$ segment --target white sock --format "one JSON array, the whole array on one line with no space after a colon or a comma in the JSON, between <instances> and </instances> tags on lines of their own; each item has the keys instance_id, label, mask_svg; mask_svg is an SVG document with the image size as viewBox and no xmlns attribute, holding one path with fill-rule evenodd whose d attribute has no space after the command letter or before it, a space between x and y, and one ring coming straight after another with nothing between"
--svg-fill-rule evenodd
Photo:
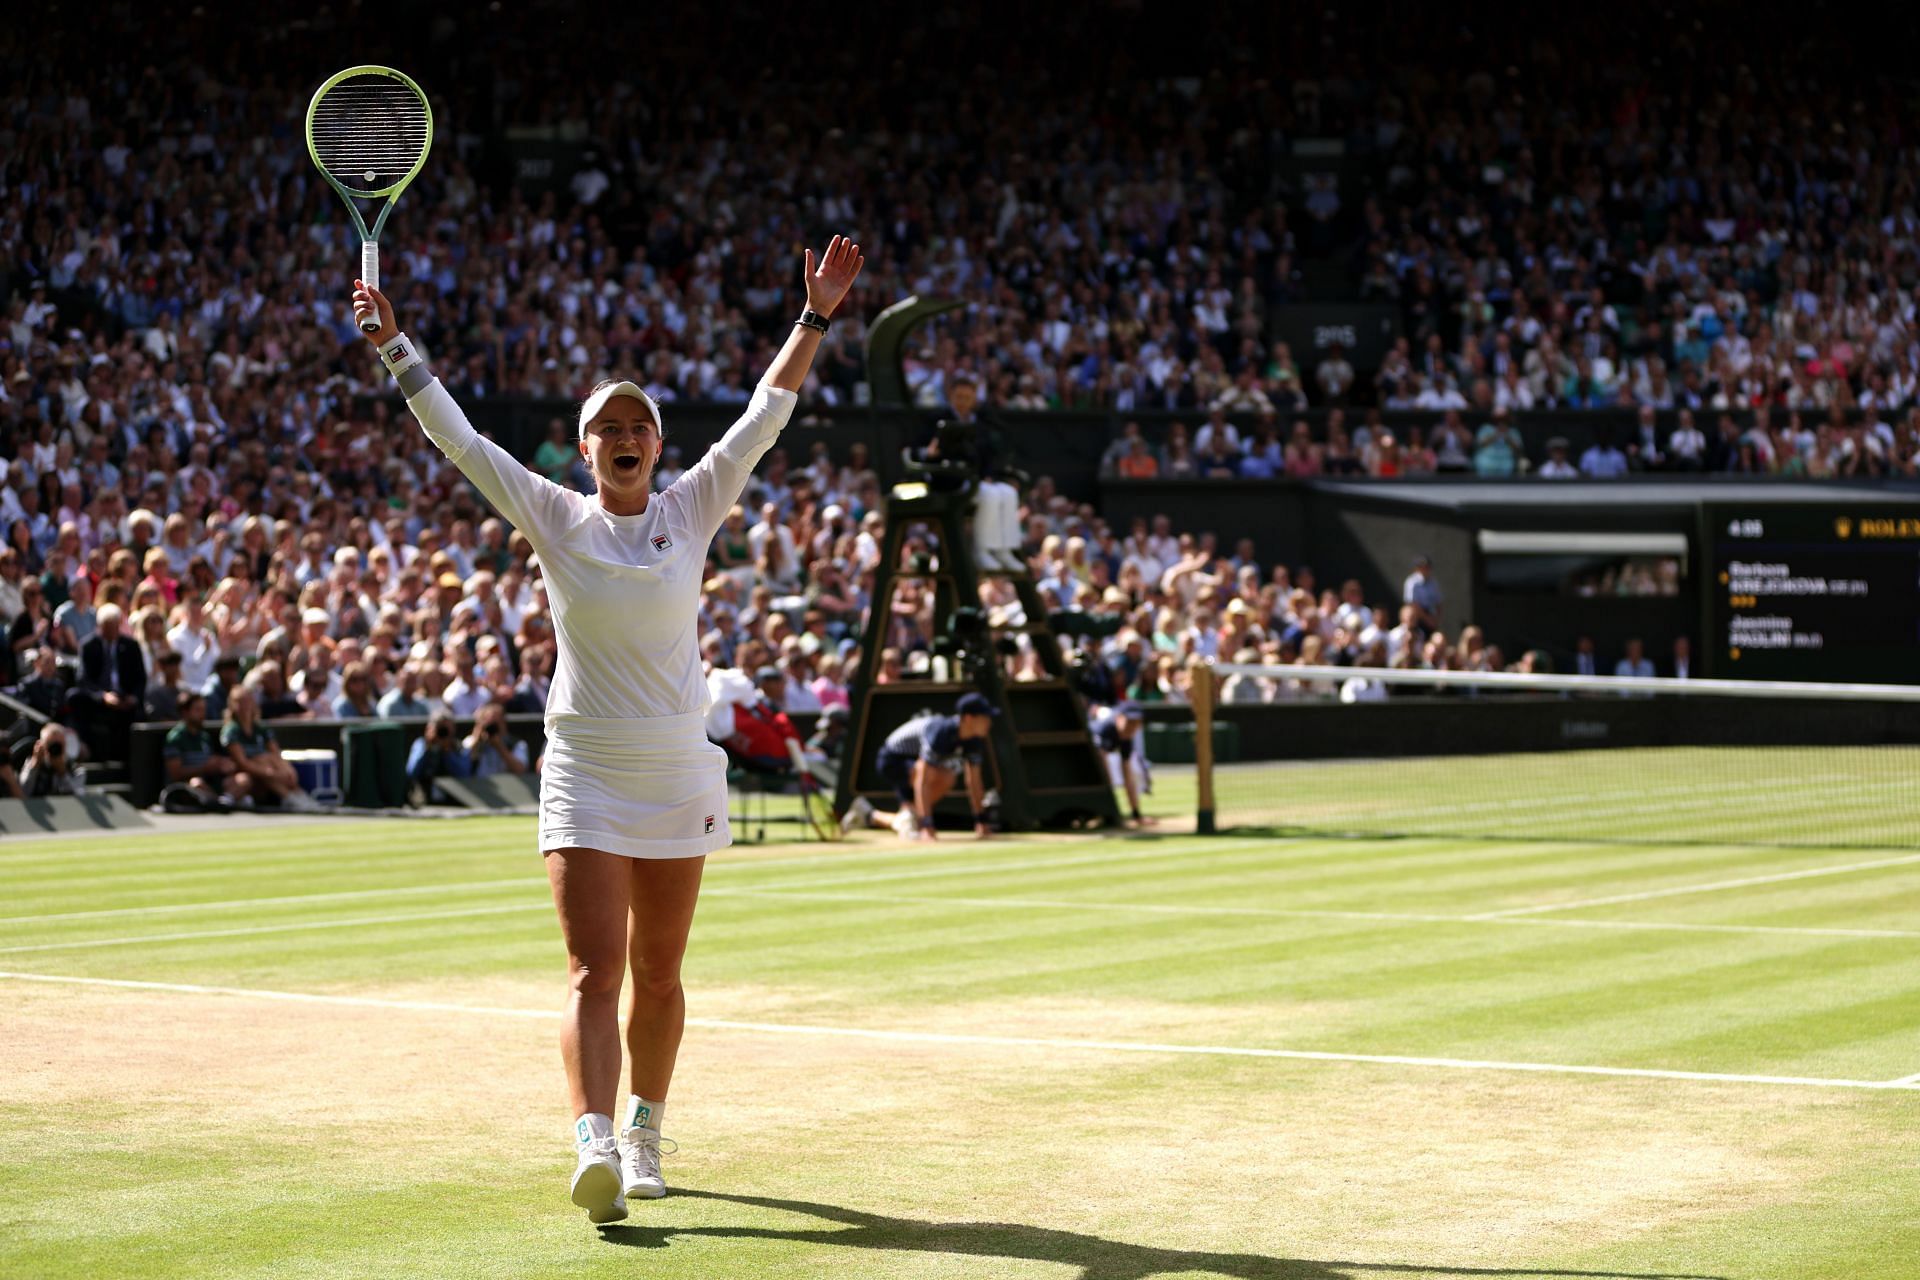
<instances>
[{"instance_id":1,"label":"white sock","mask_svg":"<svg viewBox=\"0 0 1920 1280\"><path fill-rule=\"evenodd\" d=\"M648 1128L657 1132L661 1130L664 1116L664 1103L646 1099L636 1095L630 1095L626 1111L625 1128Z\"/></svg>"},{"instance_id":2,"label":"white sock","mask_svg":"<svg viewBox=\"0 0 1920 1280\"><path fill-rule=\"evenodd\" d=\"M614 1137L612 1120L610 1116L600 1113L587 1113L577 1119L574 1133L577 1149L585 1147L589 1143L597 1139L609 1139Z\"/></svg>"}]
</instances>

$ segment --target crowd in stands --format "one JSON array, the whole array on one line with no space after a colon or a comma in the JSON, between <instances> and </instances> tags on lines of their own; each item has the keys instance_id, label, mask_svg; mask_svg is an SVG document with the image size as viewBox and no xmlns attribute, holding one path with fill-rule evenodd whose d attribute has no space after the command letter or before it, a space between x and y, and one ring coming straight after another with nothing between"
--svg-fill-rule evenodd
<instances>
[{"instance_id":1,"label":"crowd in stands","mask_svg":"<svg viewBox=\"0 0 1920 1280\"><path fill-rule=\"evenodd\" d=\"M1631 463L1879 473L1912 468L1920 342L1914 323L1920 225L1897 91L1847 83L1803 48L1703 59L1684 78L1654 74L1637 42L1568 67L1551 40L1475 31L1463 60L1431 32L1405 31L1361 79L1309 62L1273 77L1226 57L1205 77L1112 76L1136 57L1120 14L1076 34L1073 66L1057 67L1038 38L1013 49L939 10L895 33L903 49L940 41L945 56L838 80L829 105L777 70L708 79L637 76L597 94L539 74L573 42L537 5L447 19L415 59L437 102L441 141L386 232L386 275L416 338L438 357L456 393L569 397L607 375L633 375L662 400L744 401L790 313L795 250L813 224L860 226L869 264L824 349L808 401L845 404L861 394L863 323L875 300L948 293L965 305L929 325L907 368L923 405L944 404L948 379L970 373L994 408L1226 409L1282 470L1299 408L1375 406L1461 415L1414 438L1322 435L1318 466L1387 475L1423 467L1489 470L1487 428L1538 408L1644 407L1695 419L1620 447ZM7 414L24 417L25 443L39 444L39 425L145 435L161 420L182 460L202 427L351 454L372 446L341 412L341 395L380 384L338 307L358 260L332 194L311 170L298 130L304 94L258 46L271 15L238 29L129 15L70 62L25 31L8 34L0 250L8 276ZM1337 293L1396 306L1403 335L1376 372L1358 372L1339 346L1306 358L1279 340L1274 311L1309 299L1302 265L1337 264ZM779 19L757 28L728 11L663 23L657 57L727 45L741 67L778 48ZM496 149L508 127L574 144L552 189L524 189ZM1288 160L1301 137L1339 140L1337 182ZM316 49L345 34L320 17L301 29Z\"/></svg>"},{"instance_id":2,"label":"crowd in stands","mask_svg":"<svg viewBox=\"0 0 1920 1280\"><path fill-rule=\"evenodd\" d=\"M1125 5L1077 36L1074 60L941 10L900 17L901 58L867 66L858 44L797 66L787 19L718 9L662 23L647 75L601 84L568 73L581 34L532 4L436 18L412 55L435 100L440 143L386 232L386 279L413 334L458 397L574 396L603 376L633 376L663 403L742 401L792 317L797 250L817 225L859 226L869 258L802 395L809 407L854 403L864 394L863 327L880 305L916 292L960 298L908 355L908 384L928 408L971 376L993 410L1178 411L1194 428L1124 432L1107 461L1114 476L1518 474L1608 476L1654 467L1826 475L1911 475L1919 452L1916 203L1894 90L1779 76L1795 52L1695 60L1683 78L1647 73L1637 46L1604 46L1576 68L1546 40L1482 31L1472 59L1446 40L1325 55L1279 28L1215 33L1215 70L1188 80L1139 67ZM0 686L74 724L92 755L115 755L134 719L177 716L190 692L223 724L244 688L263 719L540 710L556 656L537 564L404 415L343 304L359 259L338 204L303 154L294 53L337 66L356 36L326 10L278 25L272 4L246 24L118 6L97 28L0 33L0 576ZM1126 627L1082 656L1087 692L1148 702L1184 698L1195 656L1468 667L1507 661L1475 629L1376 600L1163 522L1117 531L1043 479L1023 496L1027 558L1051 605L1124 613ZM710 663L759 675L796 712L842 703L877 552L879 477L862 456L773 457L715 544L700 645ZM1277 334L1275 310L1309 299L1308 268L1332 262L1352 295L1397 306L1403 335L1377 372L1357 371L1338 347L1308 366ZM1514 419L1544 408L1631 409L1639 429L1530 458ZM558 190L521 187L502 141L509 127L588 151ZM886 677L911 675L930 648L924 599L889 601ZM1338 137L1352 165L1339 182L1299 172L1293 142ZM1233 52L1262 42L1307 54L1268 75ZM534 465L577 483L564 428ZM1004 615L1018 603L996 585L985 606Z\"/></svg>"}]
</instances>

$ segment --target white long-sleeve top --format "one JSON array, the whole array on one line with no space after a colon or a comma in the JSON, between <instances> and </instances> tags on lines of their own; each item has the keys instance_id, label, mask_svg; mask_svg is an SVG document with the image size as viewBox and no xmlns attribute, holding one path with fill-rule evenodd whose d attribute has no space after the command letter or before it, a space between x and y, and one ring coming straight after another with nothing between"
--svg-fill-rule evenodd
<instances>
[{"instance_id":1,"label":"white long-sleeve top","mask_svg":"<svg viewBox=\"0 0 1920 1280\"><path fill-rule=\"evenodd\" d=\"M571 716L616 719L703 713L709 700L697 647L696 616L708 548L727 512L737 501L752 470L783 429L798 399L794 393L762 384L724 437L638 515L611 515L595 497L555 484L476 432L449 392L434 378L406 401L431 440L528 539L538 554L552 610L558 654L546 708L548 722Z\"/></svg>"}]
</instances>

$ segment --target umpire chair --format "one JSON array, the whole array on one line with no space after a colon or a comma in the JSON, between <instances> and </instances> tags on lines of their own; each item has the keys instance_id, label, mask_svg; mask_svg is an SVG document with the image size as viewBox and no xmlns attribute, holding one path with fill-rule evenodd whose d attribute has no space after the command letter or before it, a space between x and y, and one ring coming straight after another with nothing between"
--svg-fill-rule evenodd
<instances>
[{"instance_id":1,"label":"umpire chair","mask_svg":"<svg viewBox=\"0 0 1920 1280\"><path fill-rule=\"evenodd\" d=\"M903 453L904 481L892 487L887 504L882 542L859 664L850 687L851 721L847 752L835 795L835 810L843 813L858 795L885 809L894 804L893 792L874 767L879 746L894 729L927 709L948 713L960 693L981 692L1003 712L993 722L985 785L999 794L998 826L1010 831L1119 825L1120 814L1110 781L1089 730L1087 708L1068 673L1055 632L1029 571L991 569L976 563L968 530L978 478L970 424L943 422L937 429L935 446L924 456ZM905 579L927 582L933 595L933 678L877 683L896 585ZM981 577L1004 576L1014 587L1026 621L1016 627L993 627L978 606ZM1022 633L1038 651L1046 677L1035 681L1007 681L1001 660ZM931 554L903 567L902 549L915 527L932 534ZM945 800L936 816L964 826L968 802L963 790Z\"/></svg>"}]
</instances>

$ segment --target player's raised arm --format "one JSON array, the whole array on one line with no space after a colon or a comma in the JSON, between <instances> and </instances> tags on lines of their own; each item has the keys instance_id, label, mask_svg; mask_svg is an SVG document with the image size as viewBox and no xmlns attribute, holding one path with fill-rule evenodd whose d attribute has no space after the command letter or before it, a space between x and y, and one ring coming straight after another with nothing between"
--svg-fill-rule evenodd
<instances>
[{"instance_id":1,"label":"player's raised arm","mask_svg":"<svg viewBox=\"0 0 1920 1280\"><path fill-rule=\"evenodd\" d=\"M574 515L574 494L527 468L498 445L477 433L452 396L429 370L422 352L398 327L392 303L378 288L356 279L352 299L355 318L367 340L373 344L428 437L496 507L538 547L548 544L568 528Z\"/></svg>"},{"instance_id":2,"label":"player's raised arm","mask_svg":"<svg viewBox=\"0 0 1920 1280\"><path fill-rule=\"evenodd\" d=\"M835 236L817 262L812 249L805 250L803 281L808 302L744 412L712 450L673 487L687 505L691 522L711 538L744 488L747 477L784 428L828 326L830 315L846 296L865 262L858 245L847 237Z\"/></svg>"},{"instance_id":3,"label":"player's raised arm","mask_svg":"<svg viewBox=\"0 0 1920 1280\"><path fill-rule=\"evenodd\" d=\"M798 393L805 380L833 312L851 289L865 262L858 245L847 237L835 235L817 263L812 249L805 250L803 279L807 298L807 310L796 320L787 341L763 378L767 386Z\"/></svg>"}]
</instances>

